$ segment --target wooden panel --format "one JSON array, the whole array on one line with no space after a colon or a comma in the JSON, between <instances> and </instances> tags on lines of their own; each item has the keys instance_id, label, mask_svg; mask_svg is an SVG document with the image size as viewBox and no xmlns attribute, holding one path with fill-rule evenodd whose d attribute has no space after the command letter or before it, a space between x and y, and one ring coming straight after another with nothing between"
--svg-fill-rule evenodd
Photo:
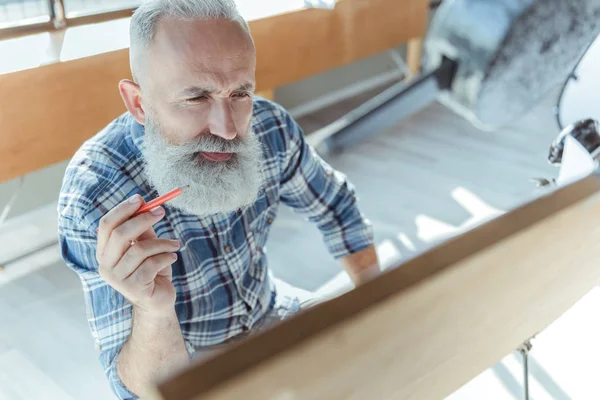
<instances>
[{"instance_id":1,"label":"wooden panel","mask_svg":"<svg viewBox=\"0 0 600 400\"><path fill-rule=\"evenodd\" d=\"M271 100L273 101L275 96L274 91L275 90L262 90L264 91L260 91L256 92L256 95L260 96L266 99Z\"/></svg>"},{"instance_id":2,"label":"wooden panel","mask_svg":"<svg viewBox=\"0 0 600 400\"><path fill-rule=\"evenodd\" d=\"M271 89L384 51L425 35L427 27L428 9L428 1L414 0L339 0L334 10L316 9L308 9L278 16L276 21L271 18L252 21L250 26L256 42L257 54L257 84L260 89Z\"/></svg>"},{"instance_id":3,"label":"wooden panel","mask_svg":"<svg viewBox=\"0 0 600 400\"><path fill-rule=\"evenodd\" d=\"M126 110L117 88L119 80L130 76L127 52L112 52L104 54L3 75L0 76L0 182L19 176L69 158L83 142L101 129L113 119Z\"/></svg>"},{"instance_id":4,"label":"wooden panel","mask_svg":"<svg viewBox=\"0 0 600 400\"><path fill-rule=\"evenodd\" d=\"M295 316L289 320L169 379L158 385L156 398L165 400L276 399L438 399L443 398L517 348L520 343L543 330L600 282L600 264L596 261L600 247L600 232L596 222L600 216L600 180L593 176L543 197L448 241L354 290Z\"/></svg>"},{"instance_id":5,"label":"wooden panel","mask_svg":"<svg viewBox=\"0 0 600 400\"><path fill-rule=\"evenodd\" d=\"M14 178L69 158L85 139L89 138L125 109L117 90L118 81L129 76L128 49L123 49L86 58L43 66L0 76L0 182ZM334 10L314 9L302 10L251 21L250 25L257 49L257 90L265 91L385 50L425 34L428 8L428 0L403 0L401 7L396 0L340 0Z\"/></svg>"}]
</instances>

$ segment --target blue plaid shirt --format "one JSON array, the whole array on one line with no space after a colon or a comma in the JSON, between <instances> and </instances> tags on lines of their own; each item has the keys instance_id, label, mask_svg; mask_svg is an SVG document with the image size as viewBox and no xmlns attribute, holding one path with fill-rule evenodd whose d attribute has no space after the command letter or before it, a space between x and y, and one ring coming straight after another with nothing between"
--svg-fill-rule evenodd
<instances>
[{"instance_id":1,"label":"blue plaid shirt","mask_svg":"<svg viewBox=\"0 0 600 400\"><path fill-rule=\"evenodd\" d=\"M173 283L177 292L175 308L188 351L221 343L252 328L254 324L276 306L291 314L299 308L296 300L278 295L268 268L265 247L270 227L277 215L279 203L283 203L317 225L331 254L337 259L373 245L372 227L358 209L354 189L343 174L334 170L305 142L302 130L285 110L272 102L256 97L254 101L252 127L264 146L264 174L266 182L256 202L250 206L224 214L201 217L187 214L166 205L166 216L154 226L158 238L178 239L181 243L177 262L173 264ZM100 354L100 360L114 392L120 398L136 397L122 384L117 372L117 357L132 330L132 305L99 276L96 256L96 228L102 216L119 203L138 192L147 202L158 195L150 186L143 172L143 160L140 149L145 129L127 112L81 146L70 162L65 175L58 206L60 241L63 259L81 277L90 328Z\"/></svg>"}]
</instances>

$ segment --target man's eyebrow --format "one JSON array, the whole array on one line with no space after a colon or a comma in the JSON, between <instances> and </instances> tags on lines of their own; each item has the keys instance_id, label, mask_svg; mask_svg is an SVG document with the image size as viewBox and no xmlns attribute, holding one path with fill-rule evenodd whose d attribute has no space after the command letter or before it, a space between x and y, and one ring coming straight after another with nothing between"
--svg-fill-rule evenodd
<instances>
[{"instance_id":1,"label":"man's eyebrow","mask_svg":"<svg viewBox=\"0 0 600 400\"><path fill-rule=\"evenodd\" d=\"M185 89L180 93L179 97L184 98L194 98L203 96L212 93L210 92L212 91L207 88L199 86L193 86Z\"/></svg>"},{"instance_id":2,"label":"man's eyebrow","mask_svg":"<svg viewBox=\"0 0 600 400\"><path fill-rule=\"evenodd\" d=\"M238 87L235 91L254 91L255 87L254 83L250 82L247 82Z\"/></svg>"}]
</instances>

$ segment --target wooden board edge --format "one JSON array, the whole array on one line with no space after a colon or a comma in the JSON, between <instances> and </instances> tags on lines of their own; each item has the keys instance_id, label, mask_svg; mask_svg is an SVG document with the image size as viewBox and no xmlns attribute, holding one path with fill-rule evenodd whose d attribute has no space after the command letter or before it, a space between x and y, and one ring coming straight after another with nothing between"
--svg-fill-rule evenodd
<instances>
[{"instance_id":1,"label":"wooden board edge","mask_svg":"<svg viewBox=\"0 0 600 400\"><path fill-rule=\"evenodd\" d=\"M406 290L435 275L443 272L457 263L533 225L541 222L553 214L600 192L600 179L594 175L556 190L524 204L514 210L476 227L402 264L397 268L388 270L378 277L355 289L294 316L287 321L231 347L227 350L201 362L159 383L156 388L159 395L169 399L176 394L179 398L192 398L216 389L246 371L326 331L375 306L401 291Z\"/></svg>"}]
</instances>

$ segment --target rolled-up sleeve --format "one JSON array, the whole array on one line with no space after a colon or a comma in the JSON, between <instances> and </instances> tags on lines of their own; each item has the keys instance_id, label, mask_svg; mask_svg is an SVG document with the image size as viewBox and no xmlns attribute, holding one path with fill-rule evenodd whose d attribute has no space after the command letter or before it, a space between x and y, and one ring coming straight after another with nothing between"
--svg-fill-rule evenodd
<instances>
[{"instance_id":1,"label":"rolled-up sleeve","mask_svg":"<svg viewBox=\"0 0 600 400\"><path fill-rule=\"evenodd\" d=\"M59 220L59 237L63 261L79 275L83 289L88 323L98 351L100 361L113 393L120 399L138 399L136 395L127 388L120 378L117 367L119 354L130 336L132 331L132 306L129 301L105 282L98 273L98 265L95 255L97 241L96 235L91 233L96 229L62 214ZM193 356L195 349L191 343L184 338L189 357Z\"/></svg>"},{"instance_id":2,"label":"rolled-up sleeve","mask_svg":"<svg viewBox=\"0 0 600 400\"><path fill-rule=\"evenodd\" d=\"M109 381L111 389L119 399L131 399L138 398L121 382L117 369L117 360L122 347L130 336L132 325L132 307L126 299L111 287L99 276L97 260L95 256L96 242L95 234L90 233L82 221L74 219L63 214L59 219L59 237L63 259L70 268L77 272L81 280L85 299L88 323L98 351L101 364Z\"/></svg>"},{"instance_id":3,"label":"rolled-up sleeve","mask_svg":"<svg viewBox=\"0 0 600 400\"><path fill-rule=\"evenodd\" d=\"M312 147L306 143L302 129L287 112L283 112L281 129L285 130L285 163L281 186L281 201L292 208L296 212L316 224L322 233L326 246L336 260L374 245L374 237L371 223L359 209L357 196L355 188L344 173L334 169L320 157Z\"/></svg>"}]
</instances>

